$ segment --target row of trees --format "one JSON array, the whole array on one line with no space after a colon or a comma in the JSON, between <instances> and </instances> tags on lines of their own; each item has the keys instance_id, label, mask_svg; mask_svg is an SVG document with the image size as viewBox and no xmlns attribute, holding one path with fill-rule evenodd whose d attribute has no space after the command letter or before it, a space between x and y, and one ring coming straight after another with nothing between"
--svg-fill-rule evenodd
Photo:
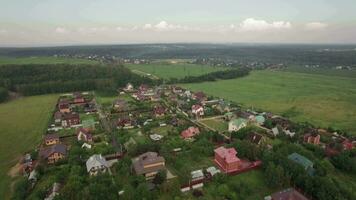
<instances>
[{"instance_id":1,"label":"row of trees","mask_svg":"<svg viewBox=\"0 0 356 200\"><path fill-rule=\"evenodd\" d=\"M172 78L167 82L171 84L174 83L196 83L210 81L215 81L221 79L232 79L240 77L243 77L248 75L250 71L250 69L246 68L237 68L239 69L228 70L212 72L210 73L198 76L188 76L181 79L173 78Z\"/></svg>"},{"instance_id":2,"label":"row of trees","mask_svg":"<svg viewBox=\"0 0 356 200\"><path fill-rule=\"evenodd\" d=\"M49 93L66 92L80 90L100 90L115 91L118 87L122 87L128 82L135 84L147 83L148 84L153 84L153 80L133 74L131 71L121 66L117 66L111 65L107 66L99 65L81 65L59 64L50 65L34 64L29 64L25 65L5 65L0 68L0 86L8 90L21 93L25 95L35 95Z\"/></svg>"}]
</instances>

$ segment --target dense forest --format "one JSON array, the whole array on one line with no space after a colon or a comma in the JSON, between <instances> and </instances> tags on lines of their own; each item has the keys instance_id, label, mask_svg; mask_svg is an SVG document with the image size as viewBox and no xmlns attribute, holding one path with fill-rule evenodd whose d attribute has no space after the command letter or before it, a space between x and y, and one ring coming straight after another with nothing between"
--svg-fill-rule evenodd
<instances>
[{"instance_id":1,"label":"dense forest","mask_svg":"<svg viewBox=\"0 0 356 200\"><path fill-rule=\"evenodd\" d=\"M20 93L24 95L34 95L50 93L91 90L96 90L113 91L117 89L117 87L124 86L127 82L131 82L135 84L139 84L144 82L149 84L153 80L142 77L132 73L127 69L121 66L85 65L70 65L66 64L48 65L42 65L30 64L28 65L6 65L0 67L0 87L6 88L5 91L8 90Z\"/></svg>"},{"instance_id":2,"label":"dense forest","mask_svg":"<svg viewBox=\"0 0 356 200\"><path fill-rule=\"evenodd\" d=\"M170 84L175 83L196 83L210 81L214 81L224 79L232 79L249 75L250 69L246 68L237 68L239 69L220 71L212 72L210 73L198 76L188 76L181 79L171 78L169 81Z\"/></svg>"},{"instance_id":3,"label":"dense forest","mask_svg":"<svg viewBox=\"0 0 356 200\"><path fill-rule=\"evenodd\" d=\"M233 60L243 62L263 62L274 63L301 64L329 66L341 65L352 66L356 65L356 45L334 45L330 44L326 45L298 45L286 44L282 45L272 44L136 44L134 45L117 45L95 46L80 46L58 47L24 48L0 48L0 56L42 56L65 55L86 55L115 56L121 58L167 59L180 58L188 59L205 58L215 58L227 60Z\"/></svg>"}]
</instances>

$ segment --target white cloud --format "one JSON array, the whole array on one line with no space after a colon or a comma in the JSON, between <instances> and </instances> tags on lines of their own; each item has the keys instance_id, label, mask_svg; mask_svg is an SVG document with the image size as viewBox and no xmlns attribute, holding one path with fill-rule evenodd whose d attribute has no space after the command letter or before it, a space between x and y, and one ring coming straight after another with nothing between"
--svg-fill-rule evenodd
<instances>
[{"instance_id":1,"label":"white cloud","mask_svg":"<svg viewBox=\"0 0 356 200\"><path fill-rule=\"evenodd\" d=\"M292 26L290 22L282 21L275 21L270 23L264 20L257 20L253 18L249 18L247 19L246 19L239 25L238 30L245 31L258 31L273 30L277 30L290 29ZM233 26L229 26L233 28L235 27Z\"/></svg>"},{"instance_id":2,"label":"white cloud","mask_svg":"<svg viewBox=\"0 0 356 200\"><path fill-rule=\"evenodd\" d=\"M305 26L306 29L309 30L317 30L324 29L328 27L328 24L319 22L309 22L311 23L307 23Z\"/></svg>"},{"instance_id":3,"label":"white cloud","mask_svg":"<svg viewBox=\"0 0 356 200\"><path fill-rule=\"evenodd\" d=\"M66 28L62 27L57 27L55 30L56 33L64 34L69 32Z\"/></svg>"},{"instance_id":4,"label":"white cloud","mask_svg":"<svg viewBox=\"0 0 356 200\"><path fill-rule=\"evenodd\" d=\"M153 25L152 27L152 24L145 24L143 27L143 29L152 29Z\"/></svg>"}]
</instances>

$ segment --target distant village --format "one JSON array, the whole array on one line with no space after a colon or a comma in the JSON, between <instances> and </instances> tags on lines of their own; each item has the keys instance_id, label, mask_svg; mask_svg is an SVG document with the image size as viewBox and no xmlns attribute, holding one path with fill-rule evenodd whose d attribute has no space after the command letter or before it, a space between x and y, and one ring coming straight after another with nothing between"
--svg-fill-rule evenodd
<instances>
[{"instance_id":1,"label":"distant village","mask_svg":"<svg viewBox=\"0 0 356 200\"><path fill-rule=\"evenodd\" d=\"M184 176L179 187L180 192L198 191L206 185L218 174L225 174L229 176L238 176L243 173L258 169L263 165L263 161L256 159L248 159L244 156L240 156L240 149L229 145L237 138L248 141L257 148L264 148L268 151L283 141L301 144L320 146L329 157L337 155L343 151L352 149L356 146L356 142L336 132L321 128L308 127L302 129L295 123L286 118L271 113L242 108L238 105L221 98L209 96L201 91L191 91L175 85L164 85L153 87L146 85L134 85L127 83L126 87L118 89L116 99L103 103L94 92L79 92L61 95L55 108L51 121L40 145L33 151L25 154L21 162L22 172L32 184L32 190L36 189L41 181L49 178L48 173L53 169L69 162L73 157L70 152L80 148L78 158L86 170L88 176L96 176L104 173L113 176L117 176L117 165L124 159L129 159L130 169L125 173L137 176L142 176L147 181L150 189L154 189L159 182L157 177L160 176L167 180L178 179ZM184 170L173 164L178 156L189 150L194 157L193 151L188 149L203 144L206 135L210 135L213 145L212 149L201 157L201 162L208 164L203 167L193 165L189 175L180 172ZM304 192L295 188L287 188L264 197L266 200L289 199L308 199ZM288 155L288 159L300 166L311 176L315 174L314 164L309 158L295 152ZM51 200L61 193L62 188L65 182L55 181L47 191L45 200ZM149 143L163 148L164 152L140 149L134 149L140 143ZM117 195L124 195L125 190L121 188ZM130 60L126 62L147 62L144 60ZM167 145L168 141L172 142L171 146ZM299 198L285 198L294 196Z\"/></svg>"}]
</instances>

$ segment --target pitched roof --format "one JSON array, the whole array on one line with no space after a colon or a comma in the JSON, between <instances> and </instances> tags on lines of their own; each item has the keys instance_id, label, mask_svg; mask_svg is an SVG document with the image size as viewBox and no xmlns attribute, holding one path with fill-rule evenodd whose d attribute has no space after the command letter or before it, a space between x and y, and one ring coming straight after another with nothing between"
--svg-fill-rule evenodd
<instances>
[{"instance_id":1,"label":"pitched roof","mask_svg":"<svg viewBox=\"0 0 356 200\"><path fill-rule=\"evenodd\" d=\"M293 153L289 155L288 158L289 159L301 165L305 168L313 167L313 162L311 161L305 157L297 153Z\"/></svg>"},{"instance_id":2,"label":"pitched roof","mask_svg":"<svg viewBox=\"0 0 356 200\"><path fill-rule=\"evenodd\" d=\"M155 152L147 152L143 154L142 154L139 156L133 159L132 158L133 166L135 171L138 175L147 173L152 172L158 171L166 168L165 167L164 165L159 165L151 167L143 167L145 166L153 164L163 162L164 164L165 160L163 157L157 155L159 154Z\"/></svg>"},{"instance_id":3,"label":"pitched roof","mask_svg":"<svg viewBox=\"0 0 356 200\"><path fill-rule=\"evenodd\" d=\"M238 119L234 119L229 122L230 123L233 125L237 126L238 127L242 125L244 122L246 125L247 121L248 120L241 118L236 118Z\"/></svg>"},{"instance_id":4,"label":"pitched roof","mask_svg":"<svg viewBox=\"0 0 356 200\"><path fill-rule=\"evenodd\" d=\"M181 132L181 137L185 138L189 138L193 137L198 134L200 133L200 132L199 128L195 127L189 127L189 128Z\"/></svg>"},{"instance_id":5,"label":"pitched roof","mask_svg":"<svg viewBox=\"0 0 356 200\"><path fill-rule=\"evenodd\" d=\"M95 168L103 166L107 168L110 166L108 164L104 157L100 154L95 154L91 156L86 162L87 172L88 172L93 168Z\"/></svg>"},{"instance_id":6,"label":"pitched roof","mask_svg":"<svg viewBox=\"0 0 356 200\"><path fill-rule=\"evenodd\" d=\"M275 200L309 200L306 197L293 188L289 188L275 193L271 195L272 199Z\"/></svg>"},{"instance_id":7,"label":"pitched roof","mask_svg":"<svg viewBox=\"0 0 356 200\"><path fill-rule=\"evenodd\" d=\"M44 158L48 158L50 156L54 153L59 153L65 155L66 155L67 151L65 150L67 150L65 145L61 144L56 144L54 145L53 145L49 147L42 149L41 148L40 155L40 156Z\"/></svg>"},{"instance_id":8,"label":"pitched roof","mask_svg":"<svg viewBox=\"0 0 356 200\"><path fill-rule=\"evenodd\" d=\"M54 133L52 134L46 134L45 136L45 140L50 140L59 139L59 138L58 134Z\"/></svg>"},{"instance_id":9,"label":"pitched roof","mask_svg":"<svg viewBox=\"0 0 356 200\"><path fill-rule=\"evenodd\" d=\"M214 152L218 155L226 161L224 162L230 163L235 162L240 160L236 155L237 153L235 149L234 148L230 148L220 147L214 150Z\"/></svg>"}]
</instances>

